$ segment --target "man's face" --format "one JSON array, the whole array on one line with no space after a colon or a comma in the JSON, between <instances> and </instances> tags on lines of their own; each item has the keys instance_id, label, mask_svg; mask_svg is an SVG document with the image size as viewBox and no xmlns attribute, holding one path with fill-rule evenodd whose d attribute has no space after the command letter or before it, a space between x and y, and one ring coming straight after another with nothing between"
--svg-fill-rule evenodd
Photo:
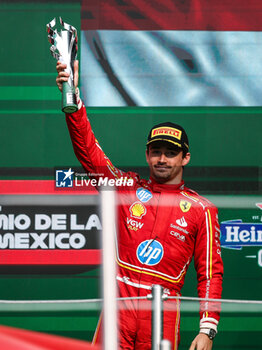
<instances>
[{"instance_id":1,"label":"man's face","mask_svg":"<svg viewBox=\"0 0 262 350\"><path fill-rule=\"evenodd\" d=\"M187 153L183 159L182 149L177 147L171 143L163 141L155 142L149 145L149 148L146 152L146 159L150 169L150 174L153 179L160 183L171 184L178 184L182 181L183 167L189 162L190 158L190 153Z\"/></svg>"}]
</instances>

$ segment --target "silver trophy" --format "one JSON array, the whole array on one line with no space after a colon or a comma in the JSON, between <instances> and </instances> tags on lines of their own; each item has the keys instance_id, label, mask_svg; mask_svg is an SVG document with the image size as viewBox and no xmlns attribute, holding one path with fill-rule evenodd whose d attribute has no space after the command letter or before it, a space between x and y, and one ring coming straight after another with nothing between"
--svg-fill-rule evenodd
<instances>
[{"instance_id":1,"label":"silver trophy","mask_svg":"<svg viewBox=\"0 0 262 350\"><path fill-rule=\"evenodd\" d=\"M59 18L62 28L59 33L58 30L54 28L56 24L56 17L51 22L47 24L47 29L49 42L53 45L50 48L52 56L58 61L67 65L66 71L70 74L68 81L63 83L62 98L62 111L66 113L72 113L78 110L76 97L74 83L74 62L76 58L77 54L77 30L72 26L66 23L65 24L60 16Z\"/></svg>"}]
</instances>

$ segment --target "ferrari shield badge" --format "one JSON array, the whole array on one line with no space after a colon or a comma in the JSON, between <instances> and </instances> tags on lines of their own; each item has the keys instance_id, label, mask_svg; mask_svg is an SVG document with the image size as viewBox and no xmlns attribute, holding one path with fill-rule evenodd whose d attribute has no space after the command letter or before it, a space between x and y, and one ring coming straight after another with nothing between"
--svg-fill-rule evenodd
<instances>
[{"instance_id":1,"label":"ferrari shield badge","mask_svg":"<svg viewBox=\"0 0 262 350\"><path fill-rule=\"evenodd\" d=\"M191 203L185 200L181 200L180 203L180 208L182 211L183 212L187 212L189 211L191 207Z\"/></svg>"}]
</instances>

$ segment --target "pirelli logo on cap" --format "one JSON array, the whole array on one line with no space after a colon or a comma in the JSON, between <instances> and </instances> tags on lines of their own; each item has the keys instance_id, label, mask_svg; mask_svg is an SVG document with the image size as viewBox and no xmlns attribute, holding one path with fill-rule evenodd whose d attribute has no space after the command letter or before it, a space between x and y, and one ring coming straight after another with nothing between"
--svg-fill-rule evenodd
<instances>
[{"instance_id":1,"label":"pirelli logo on cap","mask_svg":"<svg viewBox=\"0 0 262 350\"><path fill-rule=\"evenodd\" d=\"M182 132L179 130L175 128L169 127L159 127L154 129L153 129L151 133L151 138L158 136L164 135L166 136L170 136L175 138L181 140L181 138Z\"/></svg>"}]
</instances>

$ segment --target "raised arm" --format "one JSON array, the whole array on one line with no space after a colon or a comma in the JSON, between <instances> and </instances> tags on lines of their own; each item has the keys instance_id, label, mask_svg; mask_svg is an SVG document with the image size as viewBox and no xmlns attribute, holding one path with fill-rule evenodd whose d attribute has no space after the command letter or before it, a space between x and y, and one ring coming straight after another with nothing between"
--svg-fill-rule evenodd
<instances>
[{"instance_id":1,"label":"raised arm","mask_svg":"<svg viewBox=\"0 0 262 350\"><path fill-rule=\"evenodd\" d=\"M103 151L93 133L86 111L85 107L80 99L78 86L79 68L78 60L74 62L74 82L76 89L78 109L75 113L70 114L66 114L66 119L75 154L78 159L86 171L89 177L97 179L106 178L117 180L126 175L119 169L115 168ZM62 84L68 80L69 74L65 71L66 65L58 61L56 67L58 74L56 81L59 90L62 91Z\"/></svg>"}]
</instances>

